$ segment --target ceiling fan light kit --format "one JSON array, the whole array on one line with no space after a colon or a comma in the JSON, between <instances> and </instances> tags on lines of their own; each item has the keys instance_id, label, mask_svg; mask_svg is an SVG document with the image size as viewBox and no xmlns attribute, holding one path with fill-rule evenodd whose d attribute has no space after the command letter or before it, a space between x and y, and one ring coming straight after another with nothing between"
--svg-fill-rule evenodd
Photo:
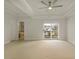
<instances>
[{"instance_id":1,"label":"ceiling fan light kit","mask_svg":"<svg viewBox=\"0 0 79 59\"><path fill-rule=\"evenodd\" d=\"M51 8L53 7L48 7L49 10L53 9Z\"/></svg>"}]
</instances>

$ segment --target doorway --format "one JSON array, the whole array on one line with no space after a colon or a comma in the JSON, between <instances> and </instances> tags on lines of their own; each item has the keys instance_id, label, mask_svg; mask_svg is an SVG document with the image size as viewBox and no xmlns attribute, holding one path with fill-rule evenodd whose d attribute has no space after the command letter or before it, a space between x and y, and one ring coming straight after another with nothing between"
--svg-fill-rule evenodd
<instances>
[{"instance_id":1,"label":"doorway","mask_svg":"<svg viewBox=\"0 0 79 59\"><path fill-rule=\"evenodd\" d=\"M19 40L24 40L24 22L22 21L20 22L19 23Z\"/></svg>"},{"instance_id":2,"label":"doorway","mask_svg":"<svg viewBox=\"0 0 79 59\"><path fill-rule=\"evenodd\" d=\"M49 23L45 23L44 25L43 23L43 35L45 39L58 39L58 24L51 23L53 24Z\"/></svg>"}]
</instances>

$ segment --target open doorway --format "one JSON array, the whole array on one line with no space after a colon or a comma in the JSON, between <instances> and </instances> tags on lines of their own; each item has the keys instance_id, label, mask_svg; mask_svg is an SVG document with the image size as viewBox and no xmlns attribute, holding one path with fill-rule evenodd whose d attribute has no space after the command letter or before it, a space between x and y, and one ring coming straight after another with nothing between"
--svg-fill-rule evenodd
<instances>
[{"instance_id":1,"label":"open doorway","mask_svg":"<svg viewBox=\"0 0 79 59\"><path fill-rule=\"evenodd\" d=\"M19 23L19 40L24 40L24 22L22 21L20 22Z\"/></svg>"}]
</instances>

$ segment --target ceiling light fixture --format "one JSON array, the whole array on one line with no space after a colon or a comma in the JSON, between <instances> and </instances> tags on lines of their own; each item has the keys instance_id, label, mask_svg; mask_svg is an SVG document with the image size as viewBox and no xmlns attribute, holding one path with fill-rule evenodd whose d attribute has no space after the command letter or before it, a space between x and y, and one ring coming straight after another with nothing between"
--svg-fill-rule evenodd
<instances>
[{"instance_id":1,"label":"ceiling light fixture","mask_svg":"<svg viewBox=\"0 0 79 59\"><path fill-rule=\"evenodd\" d=\"M51 8L53 7L48 7L49 10L53 9Z\"/></svg>"}]
</instances>

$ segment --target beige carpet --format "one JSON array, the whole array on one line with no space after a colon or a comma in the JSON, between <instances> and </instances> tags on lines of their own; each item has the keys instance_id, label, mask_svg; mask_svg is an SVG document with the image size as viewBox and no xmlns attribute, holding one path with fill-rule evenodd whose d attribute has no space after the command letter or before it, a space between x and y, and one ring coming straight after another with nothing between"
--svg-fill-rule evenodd
<instances>
[{"instance_id":1,"label":"beige carpet","mask_svg":"<svg viewBox=\"0 0 79 59\"><path fill-rule=\"evenodd\" d=\"M56 40L42 40L40 41L28 41L30 42L24 41L25 42L21 41L23 42L19 41L15 41L6 45L5 46L5 54L4 52L5 56L4 59L75 59L74 56L74 46L71 44L64 41Z\"/></svg>"}]
</instances>

